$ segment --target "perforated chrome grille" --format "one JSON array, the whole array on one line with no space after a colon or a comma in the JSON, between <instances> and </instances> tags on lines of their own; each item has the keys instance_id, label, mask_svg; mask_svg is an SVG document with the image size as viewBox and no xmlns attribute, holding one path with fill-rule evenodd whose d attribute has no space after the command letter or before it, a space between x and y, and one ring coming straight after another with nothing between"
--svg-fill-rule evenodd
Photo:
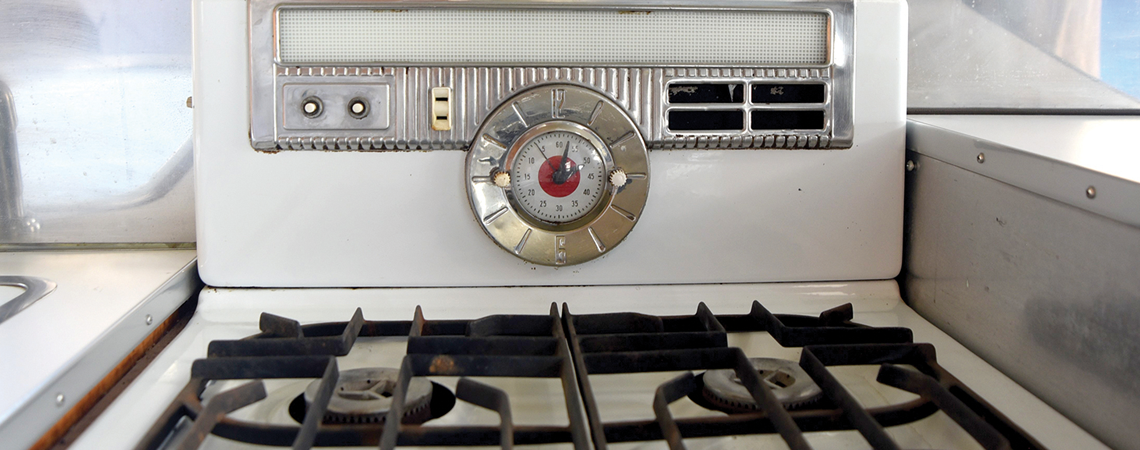
<instances>
[{"instance_id":1,"label":"perforated chrome grille","mask_svg":"<svg viewBox=\"0 0 1140 450\"><path fill-rule=\"evenodd\" d=\"M827 14L819 12L787 11L741 11L658 10L633 12L616 10L431 8L396 10L309 8L284 8L279 11L279 59L286 64L450 64L465 65L646 65L772 65L789 66L828 64Z\"/></svg>"}]
</instances>

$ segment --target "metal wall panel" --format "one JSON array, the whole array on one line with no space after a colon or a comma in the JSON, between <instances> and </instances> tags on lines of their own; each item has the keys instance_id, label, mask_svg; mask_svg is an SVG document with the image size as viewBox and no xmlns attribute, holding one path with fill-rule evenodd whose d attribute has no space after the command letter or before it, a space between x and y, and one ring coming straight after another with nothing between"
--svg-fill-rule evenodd
<instances>
[{"instance_id":1,"label":"metal wall panel","mask_svg":"<svg viewBox=\"0 0 1140 450\"><path fill-rule=\"evenodd\" d=\"M908 160L915 163L907 178L904 290L909 304L929 320L1111 446L1122 449L1140 449L1140 429L1134 426L1140 411L1140 313L1140 228L1121 223L920 154L908 151Z\"/></svg>"},{"instance_id":2,"label":"metal wall panel","mask_svg":"<svg viewBox=\"0 0 1140 450\"><path fill-rule=\"evenodd\" d=\"M0 244L14 245L76 243L177 243L194 241L192 147L190 143L191 111L186 101L191 92L190 67L190 10L188 2L172 0L7 0L0 3L0 171L4 172L0 192Z\"/></svg>"}]
</instances>

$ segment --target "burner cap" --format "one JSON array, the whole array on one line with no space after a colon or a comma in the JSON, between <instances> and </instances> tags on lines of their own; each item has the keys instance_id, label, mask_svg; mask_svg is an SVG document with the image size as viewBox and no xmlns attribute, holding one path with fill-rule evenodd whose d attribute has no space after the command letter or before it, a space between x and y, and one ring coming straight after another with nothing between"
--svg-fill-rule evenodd
<instances>
[{"instance_id":1,"label":"burner cap","mask_svg":"<svg viewBox=\"0 0 1140 450\"><path fill-rule=\"evenodd\" d=\"M791 361L772 358L751 358L750 361L776 397L788 409L794 409L806 406L821 398L822 390L799 365ZM723 411L730 412L749 412L761 409L737 377L733 369L707 370L703 376L704 389L703 394L704 398Z\"/></svg>"},{"instance_id":2,"label":"burner cap","mask_svg":"<svg viewBox=\"0 0 1140 450\"><path fill-rule=\"evenodd\" d=\"M338 382L330 399L323 422L344 424L351 423L379 423L383 421L392 403L392 396L397 384L399 371L391 368L363 368L340 371ZM432 383L424 378L414 377L409 382L404 409L404 418L422 415L428 412L433 390ZM320 380L314 380L306 389L303 395L306 407L310 405L319 388Z\"/></svg>"}]
</instances>

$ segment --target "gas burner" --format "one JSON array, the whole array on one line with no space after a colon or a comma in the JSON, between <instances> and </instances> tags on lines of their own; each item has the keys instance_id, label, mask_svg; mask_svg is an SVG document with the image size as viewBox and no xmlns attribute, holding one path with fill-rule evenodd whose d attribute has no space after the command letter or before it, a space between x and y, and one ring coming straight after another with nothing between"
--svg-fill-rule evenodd
<instances>
[{"instance_id":1,"label":"gas burner","mask_svg":"<svg viewBox=\"0 0 1140 450\"><path fill-rule=\"evenodd\" d=\"M330 399L322 422L326 424L382 424L392 403L392 397L398 381L399 369L378 367L346 370L341 372L333 395ZM452 395L447 389L420 377L412 378L408 386L403 423L418 424L439 416L433 414L433 393L442 390L441 394ZM314 380L306 389L304 393L295 400L293 404L304 408L292 408L291 415L300 422L320 387L320 380ZM447 411L438 411L440 416Z\"/></svg>"},{"instance_id":2,"label":"gas burner","mask_svg":"<svg viewBox=\"0 0 1140 450\"><path fill-rule=\"evenodd\" d=\"M750 358L749 360L780 403L790 410L806 407L815 403L822 398L822 390L798 364L792 361L773 358ZM704 373L702 396L714 409L730 413L744 413L757 411L761 409L732 369L709 370Z\"/></svg>"}]
</instances>

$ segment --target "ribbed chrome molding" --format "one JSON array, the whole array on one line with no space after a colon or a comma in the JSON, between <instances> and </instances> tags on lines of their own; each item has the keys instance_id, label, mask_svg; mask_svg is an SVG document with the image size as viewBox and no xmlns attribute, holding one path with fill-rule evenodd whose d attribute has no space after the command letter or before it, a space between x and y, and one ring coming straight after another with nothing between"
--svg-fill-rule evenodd
<instances>
[{"instance_id":1,"label":"ribbed chrome molding","mask_svg":"<svg viewBox=\"0 0 1140 450\"><path fill-rule=\"evenodd\" d=\"M832 87L834 82L828 69L805 68L487 68L439 67L435 68L323 67L280 67L277 72L278 93L285 84L299 83L322 84L390 83L393 93L389 106L393 124L387 129L364 134L341 130L322 132L288 130L278 124L276 150L462 150L467 148L485 117L505 100L520 91L538 85L550 83L571 83L590 87L605 94L626 110L645 136L650 149L713 148L840 148L833 139L833 106L829 101L825 109L828 119L828 128L820 132L807 132L766 134L757 132L681 134L671 132L665 127L665 88L672 81L818 81ZM452 130L432 131L429 111L431 87L448 86L453 89L455 107Z\"/></svg>"}]
</instances>

